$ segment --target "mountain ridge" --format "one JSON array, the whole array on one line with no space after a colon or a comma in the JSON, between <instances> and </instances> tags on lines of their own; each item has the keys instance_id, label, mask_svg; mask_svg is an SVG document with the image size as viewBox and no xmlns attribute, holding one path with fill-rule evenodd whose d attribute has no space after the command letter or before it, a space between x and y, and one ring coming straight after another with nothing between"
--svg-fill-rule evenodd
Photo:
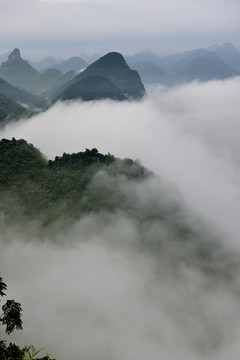
<instances>
[{"instance_id":1,"label":"mountain ridge","mask_svg":"<svg viewBox=\"0 0 240 360\"><path fill-rule=\"evenodd\" d=\"M62 92L67 91L66 89L70 88L78 82L91 77L98 75L102 76L106 78L113 83L114 83L121 93L121 96L130 99L139 99L143 97L146 93L146 91L139 75L137 71L130 69L126 62L124 58L120 53L114 52L110 52L99 59L90 65L82 72L72 79L63 90ZM61 94L56 99L61 99ZM77 93L75 97L77 97Z\"/></svg>"}]
</instances>

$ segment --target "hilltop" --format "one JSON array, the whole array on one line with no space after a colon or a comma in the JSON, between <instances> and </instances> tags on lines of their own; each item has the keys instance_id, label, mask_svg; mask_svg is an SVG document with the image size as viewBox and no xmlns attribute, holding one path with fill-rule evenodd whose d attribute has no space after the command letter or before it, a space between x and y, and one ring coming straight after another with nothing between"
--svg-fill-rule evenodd
<instances>
[{"instance_id":1,"label":"hilltop","mask_svg":"<svg viewBox=\"0 0 240 360\"><path fill-rule=\"evenodd\" d=\"M141 99L146 93L140 77L136 71L130 69L122 55L116 52L110 52L90 65L82 72L71 80L71 81L57 98L62 100L74 98L91 99L113 98L118 100L129 99ZM93 93L94 81L96 81L97 90L95 94ZM87 89L87 93L92 93L92 96L86 96L84 89Z\"/></svg>"}]
</instances>

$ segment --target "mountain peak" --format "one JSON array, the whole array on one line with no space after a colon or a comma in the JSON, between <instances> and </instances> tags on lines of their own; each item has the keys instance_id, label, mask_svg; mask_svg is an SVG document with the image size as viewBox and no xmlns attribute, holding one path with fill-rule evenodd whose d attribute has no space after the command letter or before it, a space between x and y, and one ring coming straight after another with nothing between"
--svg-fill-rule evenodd
<instances>
[{"instance_id":1,"label":"mountain peak","mask_svg":"<svg viewBox=\"0 0 240 360\"><path fill-rule=\"evenodd\" d=\"M116 59L124 61L124 58L122 54L118 52L110 52L105 55L100 58L107 60L105 59L113 59L118 60Z\"/></svg>"},{"instance_id":2,"label":"mountain peak","mask_svg":"<svg viewBox=\"0 0 240 360\"><path fill-rule=\"evenodd\" d=\"M62 98L66 99L65 95L67 94L68 98L75 98L80 97L84 99L83 95L87 98L88 99L112 98L121 100L128 99L141 99L146 93L146 92L139 75L136 70L131 70L127 64L123 56L117 52L110 52L99 59L90 65L73 79L68 85L62 93L63 94ZM113 92L113 96L111 95L111 91ZM84 95L83 90L85 91Z\"/></svg>"},{"instance_id":3,"label":"mountain peak","mask_svg":"<svg viewBox=\"0 0 240 360\"><path fill-rule=\"evenodd\" d=\"M115 68L117 67L125 70L129 68L122 54L121 54L117 52L110 52L103 56L92 64L91 63L90 68L101 67L103 66L108 68Z\"/></svg>"},{"instance_id":4,"label":"mountain peak","mask_svg":"<svg viewBox=\"0 0 240 360\"><path fill-rule=\"evenodd\" d=\"M15 48L10 54L8 57L8 60L16 60L21 59L21 57L20 50L17 48Z\"/></svg>"},{"instance_id":5,"label":"mountain peak","mask_svg":"<svg viewBox=\"0 0 240 360\"><path fill-rule=\"evenodd\" d=\"M228 43L224 43L222 46L222 48L232 48L230 49L235 48L233 44L230 42L226 42Z\"/></svg>"}]
</instances>

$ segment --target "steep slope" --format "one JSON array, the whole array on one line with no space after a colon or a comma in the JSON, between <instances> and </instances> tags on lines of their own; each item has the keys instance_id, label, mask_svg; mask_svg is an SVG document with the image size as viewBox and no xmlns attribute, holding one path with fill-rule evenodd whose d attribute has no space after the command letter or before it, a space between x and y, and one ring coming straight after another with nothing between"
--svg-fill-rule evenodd
<instances>
[{"instance_id":1,"label":"steep slope","mask_svg":"<svg viewBox=\"0 0 240 360\"><path fill-rule=\"evenodd\" d=\"M16 102L12 100L5 95L0 91L0 126L4 125L12 120L16 120L22 117L28 117L32 114L31 111L20 105Z\"/></svg>"},{"instance_id":2,"label":"steep slope","mask_svg":"<svg viewBox=\"0 0 240 360\"><path fill-rule=\"evenodd\" d=\"M54 161L47 161L44 157L33 145L29 144L24 140L13 140L1 139L0 144L0 211L3 211L6 220L15 216L19 219L26 216L29 219L37 219L44 224L49 223L57 219L72 218L72 219L81 217L84 213L101 210L110 210L116 208L121 208L126 200L119 192L117 188L113 189L106 184L106 189L90 189L89 187L96 174L100 171L104 171L117 180L119 176L124 176L127 180L135 179L140 181L149 176L150 172L145 169L140 165L128 159L124 160L115 159L111 154L104 155L99 153L96 148L73 154L68 154L64 153L62 157L56 157ZM19 206L23 207L21 213L19 213ZM13 197L16 201L10 201Z\"/></svg>"},{"instance_id":3,"label":"steep slope","mask_svg":"<svg viewBox=\"0 0 240 360\"><path fill-rule=\"evenodd\" d=\"M159 55L154 53L150 50L146 50L138 53L131 56L124 56L124 57L128 64L132 67L133 64L141 62L150 62L158 66L161 66L161 59Z\"/></svg>"},{"instance_id":4,"label":"steep slope","mask_svg":"<svg viewBox=\"0 0 240 360\"><path fill-rule=\"evenodd\" d=\"M51 66L51 68L59 70L63 72L72 70L74 71L78 71L87 67L89 64L84 60L80 57L71 57L65 61Z\"/></svg>"},{"instance_id":5,"label":"steep slope","mask_svg":"<svg viewBox=\"0 0 240 360\"><path fill-rule=\"evenodd\" d=\"M67 86L71 86L79 81L96 75L100 75L114 83L119 90L123 96L129 99L139 99L143 97L146 92L139 75L138 75L137 71L131 70L124 59L122 55L116 52L111 52L104 56L99 59L89 66L82 72L73 79Z\"/></svg>"},{"instance_id":6,"label":"steep slope","mask_svg":"<svg viewBox=\"0 0 240 360\"><path fill-rule=\"evenodd\" d=\"M23 89L21 89L12 85L5 80L1 78L0 79L0 91L12 100L28 106L29 108L33 109L38 108L42 109L46 106L46 102L42 99L30 93Z\"/></svg>"},{"instance_id":7,"label":"steep slope","mask_svg":"<svg viewBox=\"0 0 240 360\"><path fill-rule=\"evenodd\" d=\"M174 64L183 61L193 53L198 50L189 50L191 51L186 51L167 55L160 57L160 65L163 70L170 73L171 72L171 68L173 65Z\"/></svg>"},{"instance_id":8,"label":"steep slope","mask_svg":"<svg viewBox=\"0 0 240 360\"><path fill-rule=\"evenodd\" d=\"M59 61L51 56L46 57L41 60L36 62L31 61L30 64L38 71L43 71L49 68L51 68L55 65L59 63Z\"/></svg>"},{"instance_id":9,"label":"steep slope","mask_svg":"<svg viewBox=\"0 0 240 360\"><path fill-rule=\"evenodd\" d=\"M223 45L218 47L213 50L221 59L223 62L232 68L237 71L240 71L240 53L233 44L229 43L227 43Z\"/></svg>"},{"instance_id":10,"label":"steep slope","mask_svg":"<svg viewBox=\"0 0 240 360\"><path fill-rule=\"evenodd\" d=\"M188 63L177 75L178 80L183 82L188 81L198 80L203 81L208 81L214 79L223 79L238 75L240 74L229 67L219 58L201 56L196 58L195 58Z\"/></svg>"},{"instance_id":11,"label":"steep slope","mask_svg":"<svg viewBox=\"0 0 240 360\"><path fill-rule=\"evenodd\" d=\"M158 263L166 264L166 256L172 263L172 270L178 271L180 264L184 264L184 269L193 268L206 272L208 278L213 276L212 280L229 280L235 273L237 263L229 262L229 255L223 251L218 240L199 219L187 218L185 205L169 195L171 201L166 201L166 186L161 187L161 180L144 167L130 159L118 159L110 154L104 155L98 152L96 148L73 154L66 154L49 161L33 146L22 139L18 140L1 139L0 144L0 200L1 224L11 227L12 221L20 223L26 229L26 224L31 228L31 220L38 222L40 235L46 240L44 234L54 222L58 221L58 229L64 231L78 220L90 215L95 218L100 214L102 219L101 226L106 226L114 215L130 220L134 237L134 243L128 244L129 236L126 236L126 246L135 246L134 252L139 251L154 256ZM39 230L34 222L34 234ZM154 189L148 183L154 181ZM119 232L123 229L118 224ZM166 267L161 266L161 271ZM54 233L57 227L53 227Z\"/></svg>"},{"instance_id":12,"label":"steep slope","mask_svg":"<svg viewBox=\"0 0 240 360\"><path fill-rule=\"evenodd\" d=\"M4 79L12 84L26 89L31 91L35 88L38 76L38 72L26 61L22 59L19 49L15 48L9 56L7 61L2 63L0 69L0 77L4 78Z\"/></svg>"},{"instance_id":13,"label":"steep slope","mask_svg":"<svg viewBox=\"0 0 240 360\"><path fill-rule=\"evenodd\" d=\"M126 98L121 92L117 86L111 81L105 77L100 75L91 75L87 77L78 81L72 85L65 89L61 95L60 99L63 100L73 99L80 98L85 101L105 99L111 99L120 101L122 100L126 100Z\"/></svg>"},{"instance_id":14,"label":"steep slope","mask_svg":"<svg viewBox=\"0 0 240 360\"><path fill-rule=\"evenodd\" d=\"M49 102L50 102L49 98L51 98L51 94L53 94L59 86L63 86L64 84L68 82L76 75L76 71L68 71L64 73L56 69L48 69L43 72L39 74L38 81L38 91L42 97L43 96Z\"/></svg>"},{"instance_id":15,"label":"steep slope","mask_svg":"<svg viewBox=\"0 0 240 360\"><path fill-rule=\"evenodd\" d=\"M217 55L214 53L205 49L198 49L196 50L189 52L191 53L186 52L184 57L179 60L174 62L168 66L167 67L170 74L176 74L183 70L184 68L188 66L189 63L193 60L197 58L202 57L213 59L219 59Z\"/></svg>"},{"instance_id":16,"label":"steep slope","mask_svg":"<svg viewBox=\"0 0 240 360\"><path fill-rule=\"evenodd\" d=\"M142 61L140 62L132 63L132 68L138 71L139 74L144 84L161 84L167 86L172 86L174 83L174 79L169 75L165 72L158 66L152 62L148 61Z\"/></svg>"},{"instance_id":17,"label":"steep slope","mask_svg":"<svg viewBox=\"0 0 240 360\"><path fill-rule=\"evenodd\" d=\"M54 92L57 87L61 86L74 77L75 73L71 71L64 74L58 70L54 69L50 69L40 73L36 70L26 61L22 59L19 49L14 49L12 53L9 56L7 61L1 65L0 70L0 77L4 78L7 81L16 86L18 86L38 96L43 96L48 97L50 92Z\"/></svg>"}]
</instances>

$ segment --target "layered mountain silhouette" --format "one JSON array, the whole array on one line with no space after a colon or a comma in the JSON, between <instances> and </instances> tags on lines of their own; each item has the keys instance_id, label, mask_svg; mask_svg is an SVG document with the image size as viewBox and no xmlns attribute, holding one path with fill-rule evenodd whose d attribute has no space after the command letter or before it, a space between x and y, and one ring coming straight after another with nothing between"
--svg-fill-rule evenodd
<instances>
[{"instance_id":1,"label":"layered mountain silhouette","mask_svg":"<svg viewBox=\"0 0 240 360\"><path fill-rule=\"evenodd\" d=\"M61 100L66 100L80 98L85 101L100 99L108 99L119 100L119 101L123 100L127 100L127 99L113 82L107 78L101 75L91 75L87 77L80 80L68 87L62 92L61 96Z\"/></svg>"},{"instance_id":2,"label":"layered mountain silhouette","mask_svg":"<svg viewBox=\"0 0 240 360\"><path fill-rule=\"evenodd\" d=\"M35 95L47 97L49 92L53 92L60 86L61 86L71 79L72 79L75 74L73 71L67 72L63 74L61 71L54 69L46 70L46 72L40 73L31 65L27 61L22 59L19 49L15 48L9 56L7 61L2 63L0 70L0 77L1 77L10 83L14 85L22 88L35 94ZM47 93L47 96L44 94Z\"/></svg>"},{"instance_id":3,"label":"layered mountain silhouette","mask_svg":"<svg viewBox=\"0 0 240 360\"><path fill-rule=\"evenodd\" d=\"M94 87L94 81L96 81L96 88L94 97L90 95L91 99L113 98L117 100L132 99L141 99L146 93L146 92L138 72L130 69L122 55L116 52L111 52L102 57L89 66L82 72L75 77L73 79L65 88L61 94L56 98L62 100L76 98L86 99ZM110 95L110 90L112 90L114 95Z\"/></svg>"},{"instance_id":4,"label":"layered mountain silhouette","mask_svg":"<svg viewBox=\"0 0 240 360\"><path fill-rule=\"evenodd\" d=\"M124 59L125 57L127 63L132 67L135 63L149 62L153 63L158 66L161 67L162 63L161 61L161 57L157 54L156 54L150 49L148 49L148 50L136 53L136 54L131 56L127 55L124 56Z\"/></svg>"},{"instance_id":5,"label":"layered mountain silhouette","mask_svg":"<svg viewBox=\"0 0 240 360\"><path fill-rule=\"evenodd\" d=\"M86 61L81 58L76 56L77 57L72 57L60 63L51 66L51 68L59 70L63 72L73 70L73 71L77 71L81 70L85 68L89 65Z\"/></svg>"},{"instance_id":6,"label":"layered mountain silhouette","mask_svg":"<svg viewBox=\"0 0 240 360\"><path fill-rule=\"evenodd\" d=\"M195 80L206 81L217 79L225 79L234 76L239 75L239 73L228 66L223 62L220 58L212 56L213 57L205 56L198 56L191 60L186 66L182 68L182 70L177 73L178 80L186 82Z\"/></svg>"},{"instance_id":7,"label":"layered mountain silhouette","mask_svg":"<svg viewBox=\"0 0 240 360\"><path fill-rule=\"evenodd\" d=\"M164 71L158 66L152 62L150 61L142 61L140 62L132 63L132 68L138 71L139 74L144 84L154 84L158 83L166 86L170 86L174 85L175 80L172 76L168 74Z\"/></svg>"},{"instance_id":8,"label":"layered mountain silhouette","mask_svg":"<svg viewBox=\"0 0 240 360\"><path fill-rule=\"evenodd\" d=\"M38 88L36 89L36 93L42 96L50 103L50 100L49 100L58 88L63 86L68 82L76 75L76 71L68 71L63 73L59 70L55 69L48 69L39 74L38 79L38 85L37 83Z\"/></svg>"},{"instance_id":9,"label":"layered mountain silhouette","mask_svg":"<svg viewBox=\"0 0 240 360\"><path fill-rule=\"evenodd\" d=\"M78 56L75 56L63 61L60 61L50 56L47 57L37 62L30 62L31 64L36 70L41 72L48 69L56 69L62 72L74 70L72 71L78 71L85 68L90 64L85 61L85 60Z\"/></svg>"},{"instance_id":10,"label":"layered mountain silhouette","mask_svg":"<svg viewBox=\"0 0 240 360\"><path fill-rule=\"evenodd\" d=\"M38 109L42 109L46 107L46 101L21 88L12 85L5 80L1 78L0 79L0 91L6 96L10 99L23 105L28 107L33 110Z\"/></svg>"},{"instance_id":11,"label":"layered mountain silhouette","mask_svg":"<svg viewBox=\"0 0 240 360\"><path fill-rule=\"evenodd\" d=\"M120 53L112 52L102 57L86 68L85 70L78 74L73 70L68 69L81 69L88 65L84 60L79 57L73 57L40 73L31 65L27 61L22 59L19 49L15 48L8 57L8 60L1 65L0 70L0 77L12 84L16 86L21 87L39 96L43 96L49 103L49 99L57 97L62 100L80 98L87 100L101 99L108 98L118 100L135 99L139 99L145 95L145 89L139 75L136 70L131 70ZM47 58L47 62L54 62L53 58ZM83 82L78 84L81 80Z\"/></svg>"},{"instance_id":12,"label":"layered mountain silhouette","mask_svg":"<svg viewBox=\"0 0 240 360\"><path fill-rule=\"evenodd\" d=\"M42 110L57 100L81 99L85 101L103 99L111 99L120 101L141 99L146 93L144 85L159 84L166 86L171 86L196 80L204 82L215 79L224 79L240 75L240 52L233 44L227 43L221 46L214 45L207 48L192 50L161 57L151 51L142 52L132 56L123 56L117 52L111 52L99 58L89 65L80 57L76 56L61 62L51 57L47 57L38 63L38 70L48 67L45 71L39 72L28 62L21 57L20 50L16 48L8 55L7 60L3 62L0 68L0 120L7 119L16 119L20 116L29 116L32 112ZM6 53L2 58L6 59Z\"/></svg>"},{"instance_id":13,"label":"layered mountain silhouette","mask_svg":"<svg viewBox=\"0 0 240 360\"><path fill-rule=\"evenodd\" d=\"M21 117L28 117L32 115L32 112L19 104L16 102L12 100L0 91L0 126L2 126L6 124L6 123L10 121L19 119Z\"/></svg>"},{"instance_id":14,"label":"layered mountain silhouette","mask_svg":"<svg viewBox=\"0 0 240 360\"><path fill-rule=\"evenodd\" d=\"M190 82L194 80L207 81L214 79L223 79L234 76L240 76L240 52L231 43L227 43L221 46L215 45L205 48L182 52L161 57L151 51L147 51L131 56L126 57L128 64L129 64L138 71L145 85L157 83L164 85L170 86L185 82Z\"/></svg>"},{"instance_id":15,"label":"layered mountain silhouette","mask_svg":"<svg viewBox=\"0 0 240 360\"><path fill-rule=\"evenodd\" d=\"M38 71L43 71L47 69L52 68L60 62L52 56L48 56L39 61L34 61L36 62L31 61L30 64Z\"/></svg>"},{"instance_id":16,"label":"layered mountain silhouette","mask_svg":"<svg viewBox=\"0 0 240 360\"><path fill-rule=\"evenodd\" d=\"M221 59L223 62L235 70L240 72L240 53L231 43L227 43L223 45L218 47L213 50Z\"/></svg>"},{"instance_id":17,"label":"layered mountain silhouette","mask_svg":"<svg viewBox=\"0 0 240 360\"><path fill-rule=\"evenodd\" d=\"M8 57L7 61L2 63L0 69L0 76L12 84L29 89L37 82L38 74L37 70L36 70L26 61L22 59L19 49L15 48Z\"/></svg>"}]
</instances>

